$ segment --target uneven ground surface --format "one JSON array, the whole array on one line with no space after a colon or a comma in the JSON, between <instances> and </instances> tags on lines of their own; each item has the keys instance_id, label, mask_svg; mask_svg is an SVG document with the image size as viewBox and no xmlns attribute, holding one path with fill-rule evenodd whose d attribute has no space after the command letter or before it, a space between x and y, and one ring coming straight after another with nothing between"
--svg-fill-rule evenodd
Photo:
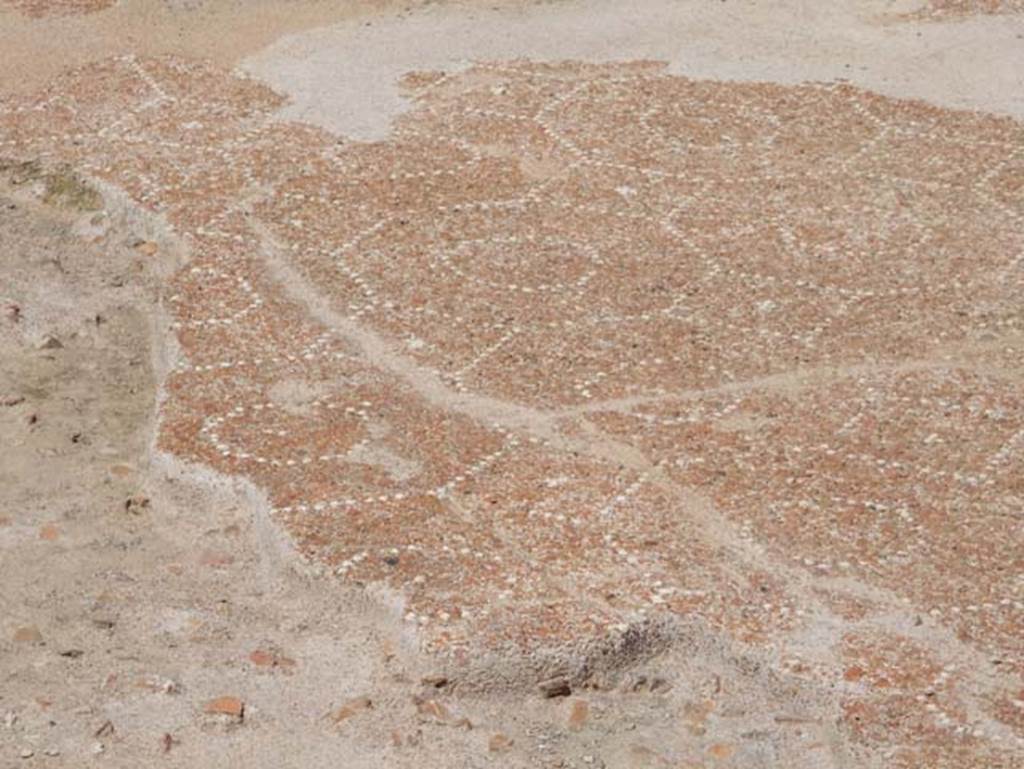
<instances>
[{"instance_id":1,"label":"uneven ground surface","mask_svg":"<svg viewBox=\"0 0 1024 769\"><path fill-rule=\"evenodd\" d=\"M1018 13L1024 10L1024 5L1018 0L931 0L915 11L915 15L921 18L959 16L967 16L977 14L989 14Z\"/></svg>"},{"instance_id":2,"label":"uneven ground surface","mask_svg":"<svg viewBox=\"0 0 1024 769\"><path fill-rule=\"evenodd\" d=\"M1024 27L1014 3L853 3L819 13L798 2L748 12L650 2L640 17L608 7L434 8L397 14L310 5L304 23L272 20L216 57L202 36L247 7L14 3L14 60L27 68L47 32L107 29L94 51L69 42L71 66L35 89L9 75L0 104L1 422L10 448L0 457L2 577L0 748L12 764L352 765L1024 767L1024 487L1024 106L1020 94ZM111 35L146 20L180 28L177 42ZM357 20L282 38L235 70L236 57L295 29L358 13ZM808 12L805 38L789 23Z\"/></svg>"}]
</instances>

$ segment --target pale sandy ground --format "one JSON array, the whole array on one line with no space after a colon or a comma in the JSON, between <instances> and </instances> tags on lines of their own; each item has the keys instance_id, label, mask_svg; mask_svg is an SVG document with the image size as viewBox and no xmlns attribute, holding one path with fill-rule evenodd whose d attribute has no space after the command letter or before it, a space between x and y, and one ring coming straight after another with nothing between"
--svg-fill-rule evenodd
<instances>
[{"instance_id":1,"label":"pale sandy ground","mask_svg":"<svg viewBox=\"0 0 1024 769\"><path fill-rule=\"evenodd\" d=\"M322 589L265 517L265 505L247 486L179 466L151 450L159 381L176 354L155 298L157 284L179 258L156 222L135 217L108 193L98 214L80 200L45 200L46 179L7 170L0 187L0 520L0 765L332 767L431 766L668 766L658 752L681 726L666 715L714 693L728 715L707 728L706 753L683 766L711 765L739 735L764 741L756 766L777 766L792 728L810 730L829 750L786 761L789 766L872 766L841 743L832 725L811 718L815 702L775 680L751 652L707 647L699 634L586 697L590 714L580 723L569 723L576 699L547 700L519 693L443 695L444 710L416 700L441 696L429 681L430 664L407 653L397 607L389 597ZM407 70L458 67L475 58L664 59L682 75L787 81L847 79L882 92L1024 116L1024 19L1007 15L922 24L895 20L915 2L638 2L548 3L502 8L301 2L292 3L125 3L92 17L31 20L0 10L0 91L30 90L66 66L121 52L174 52L241 66L294 98L283 114L362 138L383 136L402 105L393 81ZM244 720L203 714L203 703L225 694L245 699ZM350 698L366 695L373 705L337 726L323 716ZM507 734L512 746L495 753L488 746L496 733ZM280 663L267 665L249 655L259 649ZM159 244L155 255L137 248L139 241Z\"/></svg>"},{"instance_id":2,"label":"pale sandy ground","mask_svg":"<svg viewBox=\"0 0 1024 769\"><path fill-rule=\"evenodd\" d=\"M486 9L458 12L437 5L399 19L384 18L371 25L341 25L288 35L243 62L243 68L293 98L281 116L315 123L342 134L368 139L382 138L403 103L396 83L403 73L416 70L456 70L475 60L511 59L607 61L645 59L669 62L669 72L700 78L788 83L845 80L890 96L921 98L943 106L979 109L1024 117L1024 23L1012 16L977 16L945 24L905 24L898 17L922 3L879 0L855 0L851 2L666 2L662 0L637 0L628 3L592 0L585 2L550 3L523 9Z\"/></svg>"}]
</instances>

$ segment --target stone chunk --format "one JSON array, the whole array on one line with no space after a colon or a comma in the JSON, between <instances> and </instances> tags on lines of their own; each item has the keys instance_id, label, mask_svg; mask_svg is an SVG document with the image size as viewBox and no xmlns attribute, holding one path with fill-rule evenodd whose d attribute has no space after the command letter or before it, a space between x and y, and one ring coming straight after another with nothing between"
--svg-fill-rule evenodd
<instances>
[{"instance_id":1,"label":"stone chunk","mask_svg":"<svg viewBox=\"0 0 1024 769\"><path fill-rule=\"evenodd\" d=\"M504 734L499 732L491 736L488 743L489 751L494 753L507 752L513 746L514 742L511 738Z\"/></svg>"},{"instance_id":2,"label":"stone chunk","mask_svg":"<svg viewBox=\"0 0 1024 769\"><path fill-rule=\"evenodd\" d=\"M443 722L449 720L450 714L446 706L437 700L414 697L413 701L417 708L418 714L434 720Z\"/></svg>"},{"instance_id":3,"label":"stone chunk","mask_svg":"<svg viewBox=\"0 0 1024 769\"><path fill-rule=\"evenodd\" d=\"M543 696L547 698L553 698L567 696L571 694L571 687L567 679L563 677L555 677L538 683L538 687Z\"/></svg>"},{"instance_id":4,"label":"stone chunk","mask_svg":"<svg viewBox=\"0 0 1024 769\"><path fill-rule=\"evenodd\" d=\"M330 717L335 723L339 723L352 717L373 707L372 700L367 696L360 696L351 699L345 702L338 708L331 712Z\"/></svg>"},{"instance_id":5,"label":"stone chunk","mask_svg":"<svg viewBox=\"0 0 1024 769\"><path fill-rule=\"evenodd\" d=\"M241 720L244 718L245 704L241 699L233 696L222 696L208 701L204 707L204 712L211 714L217 714L230 716Z\"/></svg>"},{"instance_id":6,"label":"stone chunk","mask_svg":"<svg viewBox=\"0 0 1024 769\"><path fill-rule=\"evenodd\" d=\"M590 711L588 701L581 699L577 699L572 702L568 719L568 728L573 731L580 731L588 720Z\"/></svg>"},{"instance_id":7,"label":"stone chunk","mask_svg":"<svg viewBox=\"0 0 1024 769\"><path fill-rule=\"evenodd\" d=\"M35 644L42 643L43 637L41 633L37 627L33 625L31 626L25 626L17 628L12 636L12 640L17 643L31 643Z\"/></svg>"}]
</instances>

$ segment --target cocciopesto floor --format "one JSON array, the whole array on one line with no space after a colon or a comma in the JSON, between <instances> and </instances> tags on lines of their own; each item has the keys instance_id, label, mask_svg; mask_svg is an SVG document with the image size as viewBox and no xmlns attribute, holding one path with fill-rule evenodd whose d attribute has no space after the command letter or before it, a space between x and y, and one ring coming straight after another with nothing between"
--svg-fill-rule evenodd
<instances>
[{"instance_id":1,"label":"cocciopesto floor","mask_svg":"<svg viewBox=\"0 0 1024 769\"><path fill-rule=\"evenodd\" d=\"M1013 120L889 99L845 85L788 86L691 81L644 62L603 65L484 62L461 74L414 73L404 83L416 102L385 143L348 143L315 129L270 119L281 98L255 82L179 60L121 58L70 73L32 101L0 103L0 154L71 164L165 218L192 256L166 289L182 360L167 382L159 435L162 450L257 483L301 551L342 581L385 584L399 595L425 649L459 670L487 657L551 662L574 652L670 640L675 620L691 616L742 642L774 650L779 669L835 689L846 729L864 745L889 749L894 766L1019 766L1024 743L1024 562L1020 513L1024 490L1024 127ZM835 644L814 654L808 640L822 626L839 629Z\"/></svg>"}]
</instances>

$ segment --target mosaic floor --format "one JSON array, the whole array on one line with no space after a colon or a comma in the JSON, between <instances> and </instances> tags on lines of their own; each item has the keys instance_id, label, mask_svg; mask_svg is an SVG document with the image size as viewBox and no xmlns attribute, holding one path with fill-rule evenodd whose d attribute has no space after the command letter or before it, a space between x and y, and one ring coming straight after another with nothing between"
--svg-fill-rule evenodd
<instances>
[{"instance_id":1,"label":"mosaic floor","mask_svg":"<svg viewBox=\"0 0 1024 769\"><path fill-rule=\"evenodd\" d=\"M1024 491L1024 126L1012 120L885 98L847 85L789 86L692 81L645 62L612 65L481 63L460 74L414 73L404 83L414 104L385 143L349 143L312 128L270 119L282 99L257 83L179 60L122 58L72 72L31 102L0 102L0 154L73 164L165 220L192 255L165 295L181 356L167 383L158 443L164 451L256 483L303 554L346 583L381 583L403 599L405 618L425 648L459 666L489 654L525 657L669 638L678 617L698 617L718 632L775 650L783 667L837 688L850 728L867 744L891 746L893 766L1018 766L1024 739L1024 561L1021 508ZM833 655L815 657L807 640L828 628Z\"/></svg>"}]
</instances>

